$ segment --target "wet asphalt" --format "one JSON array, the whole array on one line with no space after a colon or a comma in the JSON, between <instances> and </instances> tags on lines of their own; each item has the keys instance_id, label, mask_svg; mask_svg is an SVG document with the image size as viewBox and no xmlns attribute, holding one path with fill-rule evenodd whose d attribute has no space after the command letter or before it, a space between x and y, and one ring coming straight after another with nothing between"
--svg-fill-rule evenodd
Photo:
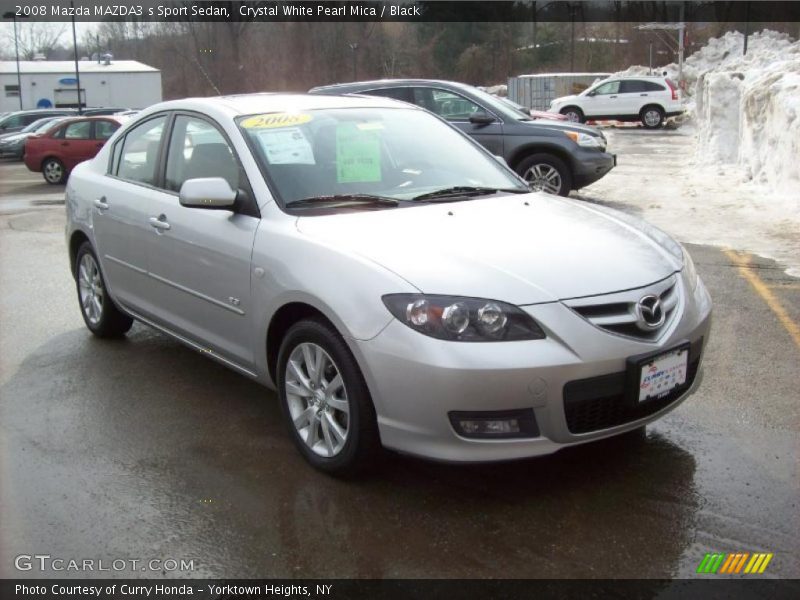
<instances>
[{"instance_id":1,"label":"wet asphalt","mask_svg":"<svg viewBox=\"0 0 800 600\"><path fill-rule=\"evenodd\" d=\"M785 325L724 252L712 247L689 246L716 306L699 392L642 435L571 448L549 457L481 466L445 465L389 454L373 477L355 482L332 479L309 468L293 447L281 421L275 394L138 323L122 341L95 340L83 326L65 256L63 206L50 206L61 193L18 164L0 163L0 577L109 576L98 572L16 571L13 558L21 554L46 554L67 559L192 559L193 570L111 573L131 577L401 577L495 578L692 577L705 552L774 552L764 577L800 577L798 434L800 427L800 348ZM800 283L772 261L752 257L751 267L794 323L800 323Z\"/></svg>"}]
</instances>

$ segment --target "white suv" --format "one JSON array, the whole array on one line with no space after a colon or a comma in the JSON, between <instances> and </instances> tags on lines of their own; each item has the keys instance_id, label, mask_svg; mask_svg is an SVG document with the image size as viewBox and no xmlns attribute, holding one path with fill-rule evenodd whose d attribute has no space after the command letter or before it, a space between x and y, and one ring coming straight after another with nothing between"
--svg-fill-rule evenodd
<instances>
[{"instance_id":1,"label":"white suv","mask_svg":"<svg viewBox=\"0 0 800 600\"><path fill-rule=\"evenodd\" d=\"M664 77L612 77L599 82L577 95L566 96L554 99L551 103L550 110L567 116L569 120L582 123L588 120L610 120L631 121L640 120L645 127L653 129L660 127L666 118L678 115L683 112L679 90L675 83Z\"/></svg>"}]
</instances>

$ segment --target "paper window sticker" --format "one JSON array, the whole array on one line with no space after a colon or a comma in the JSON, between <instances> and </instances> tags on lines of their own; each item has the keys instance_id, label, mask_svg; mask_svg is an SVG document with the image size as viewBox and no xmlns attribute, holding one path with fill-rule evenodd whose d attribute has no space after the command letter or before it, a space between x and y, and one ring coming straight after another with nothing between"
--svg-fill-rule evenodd
<instances>
[{"instance_id":1,"label":"paper window sticker","mask_svg":"<svg viewBox=\"0 0 800 600\"><path fill-rule=\"evenodd\" d=\"M275 165L284 164L300 164L315 165L315 161L312 147L302 130L296 127L289 128L277 128L260 130L256 135L269 164Z\"/></svg>"},{"instance_id":2,"label":"paper window sticker","mask_svg":"<svg viewBox=\"0 0 800 600\"><path fill-rule=\"evenodd\" d=\"M341 123L336 126L336 149L337 183L346 183L378 182L382 180L380 142L380 138L375 130L364 130L352 123Z\"/></svg>"}]
</instances>

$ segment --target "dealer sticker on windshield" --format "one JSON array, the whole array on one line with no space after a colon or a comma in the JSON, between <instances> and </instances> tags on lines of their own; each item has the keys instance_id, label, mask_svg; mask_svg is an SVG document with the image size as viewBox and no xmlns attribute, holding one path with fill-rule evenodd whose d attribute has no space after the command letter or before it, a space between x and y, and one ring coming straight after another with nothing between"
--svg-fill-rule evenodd
<instances>
[{"instance_id":1,"label":"dealer sticker on windshield","mask_svg":"<svg viewBox=\"0 0 800 600\"><path fill-rule=\"evenodd\" d=\"M641 364L640 371L638 401L642 402L650 399L663 397L673 390L685 384L687 379L688 357L688 347L682 347L657 356Z\"/></svg>"},{"instance_id":2,"label":"dealer sticker on windshield","mask_svg":"<svg viewBox=\"0 0 800 600\"><path fill-rule=\"evenodd\" d=\"M248 129L264 129L290 127L305 124L312 120L312 115L305 113L291 113L284 112L280 113L273 113L258 115L246 118L241 123L241 127Z\"/></svg>"}]
</instances>

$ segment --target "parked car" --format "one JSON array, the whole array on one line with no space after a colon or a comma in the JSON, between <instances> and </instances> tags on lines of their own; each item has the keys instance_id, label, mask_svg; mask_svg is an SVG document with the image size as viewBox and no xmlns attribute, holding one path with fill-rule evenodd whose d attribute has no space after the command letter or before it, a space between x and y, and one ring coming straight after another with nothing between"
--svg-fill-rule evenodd
<instances>
[{"instance_id":1,"label":"parked car","mask_svg":"<svg viewBox=\"0 0 800 600\"><path fill-rule=\"evenodd\" d=\"M42 173L45 180L51 184L61 184L65 182L71 170L78 164L95 156L105 143L121 125L124 120L117 117L82 117L67 120L43 134L34 134L25 140L24 161L29 170Z\"/></svg>"},{"instance_id":2,"label":"parked car","mask_svg":"<svg viewBox=\"0 0 800 600\"><path fill-rule=\"evenodd\" d=\"M83 116L106 116L115 115L127 112L131 110L128 108L86 108L81 111Z\"/></svg>"},{"instance_id":3,"label":"parked car","mask_svg":"<svg viewBox=\"0 0 800 600\"><path fill-rule=\"evenodd\" d=\"M381 80L312 88L309 93L322 94L363 94L388 97L411 103L431 111L473 137L494 154L501 157L535 189L565 196L600 179L616 165L615 156L606 152L607 141L603 133L594 128L566 122L535 120L495 97L472 86L453 82L424 80Z\"/></svg>"},{"instance_id":4,"label":"parked car","mask_svg":"<svg viewBox=\"0 0 800 600\"><path fill-rule=\"evenodd\" d=\"M152 326L238 372L276 390L290 437L313 466L332 473L353 473L369 465L382 447L445 461L493 461L540 455L640 428L674 408L694 389L710 322L711 302L687 252L667 235L637 219L609 209L531 191L522 179L467 135L427 111L385 97L257 94L163 102L152 106L118 132L94 159L76 166L66 186L67 244L81 312L88 330L100 337L124 336L135 319Z\"/></svg>"},{"instance_id":5,"label":"parked car","mask_svg":"<svg viewBox=\"0 0 800 600\"><path fill-rule=\"evenodd\" d=\"M35 121L48 116L68 116L77 114L74 109L38 109L30 110L16 111L8 114L0 119L0 134L18 132Z\"/></svg>"},{"instance_id":6,"label":"parked car","mask_svg":"<svg viewBox=\"0 0 800 600\"><path fill-rule=\"evenodd\" d=\"M46 117L37 120L21 130L17 132L0 135L0 157L12 157L19 160L23 158L25 146L25 141L32 135L45 132L68 117Z\"/></svg>"},{"instance_id":7,"label":"parked car","mask_svg":"<svg viewBox=\"0 0 800 600\"><path fill-rule=\"evenodd\" d=\"M641 121L646 128L653 129L661 127L666 118L676 116L683 112L679 87L667 77L611 77L595 84L577 95L564 96L553 100L549 111L563 114L572 122L582 123L588 120L598 120Z\"/></svg>"}]
</instances>

